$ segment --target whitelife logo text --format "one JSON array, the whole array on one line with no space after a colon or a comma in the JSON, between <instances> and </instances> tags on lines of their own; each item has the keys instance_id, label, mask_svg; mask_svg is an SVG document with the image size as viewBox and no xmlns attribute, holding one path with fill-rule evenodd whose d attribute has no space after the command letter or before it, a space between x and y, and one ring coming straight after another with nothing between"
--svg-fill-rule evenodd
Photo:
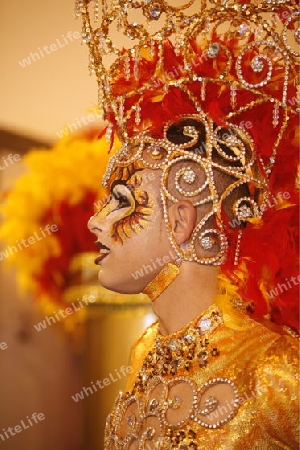
<instances>
[{"instance_id":1,"label":"whitelife logo text","mask_svg":"<svg viewBox=\"0 0 300 450\"><path fill-rule=\"evenodd\" d=\"M37 52L30 52L29 56L25 58L21 61L19 61L20 67L24 68L28 66L33 62L35 62L56 51L61 48L65 47L67 45L75 39L79 39L81 36L78 31L73 32L69 30L66 37L62 34L61 38L57 38L55 42L49 45L45 45L41 48L39 46Z\"/></svg>"},{"instance_id":2,"label":"whitelife logo text","mask_svg":"<svg viewBox=\"0 0 300 450\"><path fill-rule=\"evenodd\" d=\"M91 383L92 387L88 386L89 387L83 387L83 389L81 392L71 396L74 401L77 402L80 400L83 400L85 396L88 396L93 393L98 391L98 388L102 389L112 383L117 381L128 374L132 372L133 368L130 366L124 367L126 366L122 366L119 370L115 368L115 374L109 373L108 377L104 378L102 381L98 380L94 382L92 381Z\"/></svg>"},{"instance_id":3,"label":"whitelife logo text","mask_svg":"<svg viewBox=\"0 0 300 450\"><path fill-rule=\"evenodd\" d=\"M52 224L52 225L47 224L44 228L40 227L39 231L34 232L34 235L29 237L28 239L21 239L21 241L17 240L16 245L10 246L7 247L6 250L0 252L0 261L19 251L23 250L25 248L29 247L29 245L32 245L41 240L47 237L51 234L58 231L58 228L56 224Z\"/></svg>"},{"instance_id":4,"label":"whitelife logo text","mask_svg":"<svg viewBox=\"0 0 300 450\"><path fill-rule=\"evenodd\" d=\"M2 160L1 162L0 160L0 171L3 170L16 162L20 161L21 157L19 154L9 154L8 156L4 157L3 155Z\"/></svg>"},{"instance_id":5,"label":"whitelife logo text","mask_svg":"<svg viewBox=\"0 0 300 450\"><path fill-rule=\"evenodd\" d=\"M3 428L3 433L0 433L0 437L2 441L3 442L8 439L12 436L15 436L16 434L21 432L31 427L35 424L38 424L39 421L43 421L45 419L45 415L42 413L38 413L38 415L35 411L32 415L30 419L28 415L26 418L28 420L21 420L20 424L18 424L13 427L8 427L7 429ZM0 443L1 445L1 440Z\"/></svg>"}]
</instances>

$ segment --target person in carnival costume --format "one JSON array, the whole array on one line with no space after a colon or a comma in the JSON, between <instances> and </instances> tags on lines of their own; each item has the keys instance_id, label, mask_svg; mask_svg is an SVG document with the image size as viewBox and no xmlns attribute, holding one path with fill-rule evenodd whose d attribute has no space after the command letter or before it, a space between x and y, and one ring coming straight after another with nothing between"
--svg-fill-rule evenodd
<instances>
[{"instance_id":1,"label":"person in carnival costume","mask_svg":"<svg viewBox=\"0 0 300 450\"><path fill-rule=\"evenodd\" d=\"M251 1L191 0L184 4L178 2L131 0L101 1L77 0L75 13L83 18L83 38L90 50L90 70L96 74L99 87L99 104L108 123L106 134L111 144L116 133L123 146L111 158L102 182L111 191L108 201L88 222L89 229L96 235L99 255L94 262L100 265L99 280L104 287L122 293L147 293L158 321L147 329L132 349L131 364L133 368L124 393L120 393L106 424L105 449L216 449L298 449L298 356L297 352L298 308L297 290L300 279L296 266L297 246L297 114L299 110L299 95L296 45L299 41L299 12L294 1L276 0Z\"/></svg>"}]
</instances>

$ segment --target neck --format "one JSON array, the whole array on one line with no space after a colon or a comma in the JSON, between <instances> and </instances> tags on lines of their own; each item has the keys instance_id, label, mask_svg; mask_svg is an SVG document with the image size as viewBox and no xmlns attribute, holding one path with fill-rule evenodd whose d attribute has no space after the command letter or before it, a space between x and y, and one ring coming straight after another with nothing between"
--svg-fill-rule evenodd
<instances>
[{"instance_id":1,"label":"neck","mask_svg":"<svg viewBox=\"0 0 300 450\"><path fill-rule=\"evenodd\" d=\"M180 267L179 274L175 277L171 283L152 303L153 310L158 318L160 331L162 335L169 335L179 330L200 314L213 303L218 291L217 282L218 269L216 267L200 265L193 262L183 262Z\"/></svg>"}]
</instances>

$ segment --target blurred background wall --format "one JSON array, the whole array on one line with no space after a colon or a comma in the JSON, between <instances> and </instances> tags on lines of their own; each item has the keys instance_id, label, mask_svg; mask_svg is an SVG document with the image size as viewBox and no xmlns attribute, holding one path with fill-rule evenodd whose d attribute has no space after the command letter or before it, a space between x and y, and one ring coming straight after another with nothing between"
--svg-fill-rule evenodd
<instances>
[{"instance_id":1,"label":"blurred background wall","mask_svg":"<svg viewBox=\"0 0 300 450\"><path fill-rule=\"evenodd\" d=\"M89 77L87 68L88 56L86 47L81 45L79 35L81 28L80 20L74 20L74 0L56 0L48 1L30 0L24 2L20 0L11 0L0 4L0 49L1 53L0 94L0 127L18 132L40 140L52 142L58 138L57 133L66 125L80 119L97 101L96 79Z\"/></svg>"},{"instance_id":2,"label":"blurred background wall","mask_svg":"<svg viewBox=\"0 0 300 450\"><path fill-rule=\"evenodd\" d=\"M16 282L16 271L5 264L3 256L0 265L0 343L2 344L0 352L0 430L6 441L0 440L2 448L6 450L29 449L40 450L80 450L83 440L83 404L71 402L71 396L82 384L82 355L75 351L69 337L65 335L55 325L39 332L33 327L44 318L28 292L22 294ZM13 183L24 171L22 156L33 146L41 145L38 141L2 132L0 154L1 167L5 167L0 173L0 192L5 193L10 189ZM45 419L13 436L7 429L21 424L22 419L26 427L31 423L26 420L35 412L44 414ZM9 154L21 156L20 160L5 166ZM2 242L0 252L6 250ZM28 215L31 209L28 204Z\"/></svg>"}]
</instances>

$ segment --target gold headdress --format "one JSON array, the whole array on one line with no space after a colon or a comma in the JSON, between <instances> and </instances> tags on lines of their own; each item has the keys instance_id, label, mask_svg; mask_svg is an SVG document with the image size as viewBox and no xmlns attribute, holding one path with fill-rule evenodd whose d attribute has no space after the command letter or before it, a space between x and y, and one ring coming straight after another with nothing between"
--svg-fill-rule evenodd
<instances>
[{"instance_id":1,"label":"gold headdress","mask_svg":"<svg viewBox=\"0 0 300 450\"><path fill-rule=\"evenodd\" d=\"M297 59L300 55L297 49L300 39L299 23L300 13L294 0L242 0L197 0L169 2L162 0L103 0L100 7L97 0L76 0L76 15L83 18L83 40L90 48L89 68L96 76L99 88L99 104L108 123L107 136L116 131L125 145L111 161L103 183L107 183L113 166L125 166L139 160L145 167L162 168L162 196L165 209L168 202L186 197L197 205L211 202L211 208L197 224L192 239L192 261L219 265L224 262L228 238L240 244L240 227L228 226L222 210L226 197L234 197L233 191L243 185L248 187L246 194L230 201L234 223L254 222L268 208L267 201L280 189L289 191L294 200L295 150L291 142L295 142L295 128L300 98ZM231 177L231 181L222 193L216 186L216 170ZM174 123L181 134L179 142L172 139L170 131ZM205 180L200 184L196 166L205 171ZM197 245L208 251L207 258L199 258ZM201 141L204 145L202 154L199 148ZM180 249L176 248L178 254L185 258Z\"/></svg>"},{"instance_id":2,"label":"gold headdress","mask_svg":"<svg viewBox=\"0 0 300 450\"><path fill-rule=\"evenodd\" d=\"M83 17L83 40L90 48L90 70L96 74L99 88L99 103L106 119L117 126L119 134L124 137L146 129L153 129L154 111L148 111L150 103L165 106L168 93L177 92L177 99L185 100L185 113L198 112L217 95L223 110L213 114L220 120L230 120L240 116L242 112L269 102L269 119L280 136L291 112L295 110L300 100L296 93L297 80L296 59L300 55L295 49L295 44L300 43L300 30L296 26L300 13L294 0L232 1L210 0L191 0L186 4L181 5L179 0L172 5L164 0L151 1L147 0L102 0L100 10L98 0L76 0L76 15ZM95 21L94 28L92 24L93 13ZM267 168L274 163L270 160ZM186 110L188 102L191 108ZM94 12L90 11L94 4Z\"/></svg>"}]
</instances>

